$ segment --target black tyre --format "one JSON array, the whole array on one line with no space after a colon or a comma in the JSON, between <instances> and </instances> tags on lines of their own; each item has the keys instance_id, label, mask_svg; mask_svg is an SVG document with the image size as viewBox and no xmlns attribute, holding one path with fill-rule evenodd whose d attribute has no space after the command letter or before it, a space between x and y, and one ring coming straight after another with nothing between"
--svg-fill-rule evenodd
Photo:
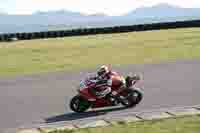
<instances>
[{"instance_id":1,"label":"black tyre","mask_svg":"<svg viewBox=\"0 0 200 133\"><path fill-rule=\"evenodd\" d=\"M128 108L133 107L140 103L143 97L143 95L141 91L137 90L127 89L126 94L128 95L122 96L123 98L121 102L122 105Z\"/></svg>"},{"instance_id":2,"label":"black tyre","mask_svg":"<svg viewBox=\"0 0 200 133\"><path fill-rule=\"evenodd\" d=\"M86 100L81 97L82 96L76 95L78 96L75 96L71 99L70 103L70 107L72 111L77 112L79 113L84 112L89 109L91 104Z\"/></svg>"}]
</instances>

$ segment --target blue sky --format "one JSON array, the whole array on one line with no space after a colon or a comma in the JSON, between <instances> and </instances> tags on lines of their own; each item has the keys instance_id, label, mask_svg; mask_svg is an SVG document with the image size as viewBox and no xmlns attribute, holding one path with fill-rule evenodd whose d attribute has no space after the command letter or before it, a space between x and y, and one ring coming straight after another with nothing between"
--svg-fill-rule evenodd
<instances>
[{"instance_id":1,"label":"blue sky","mask_svg":"<svg viewBox=\"0 0 200 133\"><path fill-rule=\"evenodd\" d=\"M14 8L15 8L16 3L15 5L16 0L0 0L0 11L2 12L6 12L10 11L14 9L15 10Z\"/></svg>"},{"instance_id":2,"label":"blue sky","mask_svg":"<svg viewBox=\"0 0 200 133\"><path fill-rule=\"evenodd\" d=\"M73 11L81 12L85 14L106 13L104 14L111 15L122 15L142 6L151 6L160 3L168 3L170 4L188 8L191 7L196 7L194 8L200 7L200 0L0 0L0 11L6 12L12 14L30 14L37 11L41 11L58 10L63 9Z\"/></svg>"}]
</instances>

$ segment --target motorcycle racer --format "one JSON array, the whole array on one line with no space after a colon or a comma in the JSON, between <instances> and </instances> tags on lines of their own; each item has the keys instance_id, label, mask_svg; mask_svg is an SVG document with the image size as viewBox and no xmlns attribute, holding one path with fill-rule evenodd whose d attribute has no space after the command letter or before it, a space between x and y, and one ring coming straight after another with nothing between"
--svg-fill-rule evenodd
<instances>
[{"instance_id":1,"label":"motorcycle racer","mask_svg":"<svg viewBox=\"0 0 200 133\"><path fill-rule=\"evenodd\" d=\"M97 74L95 77L92 77L90 78L96 80L96 84L94 89L93 87L93 93L98 97L102 97L100 98L104 97L109 99L108 100L114 104L115 103L113 103L115 99L113 98L116 92L111 92L112 88L113 87L117 87L121 89L125 88L126 86L126 84L125 79L116 72L112 71L108 66L104 65L102 66L98 69Z\"/></svg>"}]
</instances>

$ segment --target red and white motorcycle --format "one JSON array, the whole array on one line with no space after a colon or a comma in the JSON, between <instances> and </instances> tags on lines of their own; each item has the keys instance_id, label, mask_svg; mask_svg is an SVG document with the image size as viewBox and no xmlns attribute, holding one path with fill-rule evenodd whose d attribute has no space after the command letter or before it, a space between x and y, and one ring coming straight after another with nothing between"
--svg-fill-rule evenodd
<instances>
[{"instance_id":1,"label":"red and white motorcycle","mask_svg":"<svg viewBox=\"0 0 200 133\"><path fill-rule=\"evenodd\" d=\"M115 106L121 104L127 108L134 107L139 103L140 103L143 97L143 94L140 88L135 87L135 84L140 80L140 76L136 75L132 76L128 76L125 78L126 84L126 89L120 90L118 89L120 88L111 88L112 90L112 94L114 95L113 99L114 98L116 104L114 105L109 100L104 97L100 98L95 95L92 90L93 90L94 87L96 82L95 81L90 79L91 78L86 78L86 79L81 81L78 90L77 88L78 94L71 99L70 103L70 107L72 111L77 112L84 112L88 110L90 108L99 108L104 107Z\"/></svg>"}]
</instances>

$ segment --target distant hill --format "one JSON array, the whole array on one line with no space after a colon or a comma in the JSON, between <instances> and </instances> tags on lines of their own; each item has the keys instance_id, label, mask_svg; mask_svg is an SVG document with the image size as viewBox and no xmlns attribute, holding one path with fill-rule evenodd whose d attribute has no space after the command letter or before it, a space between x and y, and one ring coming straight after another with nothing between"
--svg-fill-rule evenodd
<instances>
[{"instance_id":1,"label":"distant hill","mask_svg":"<svg viewBox=\"0 0 200 133\"><path fill-rule=\"evenodd\" d=\"M161 22L170 21L185 20L196 19L200 19L200 8L183 8L163 3L150 7L144 7L138 8L123 16L108 16L104 14L100 13L89 15L82 14L78 12L73 12L65 10L54 11L44 12L37 12L31 15L9 15L4 13L0 13L0 33L21 32L31 32L51 30L60 30L77 28L94 27L100 27L120 25L130 25L148 23Z\"/></svg>"},{"instance_id":2,"label":"distant hill","mask_svg":"<svg viewBox=\"0 0 200 133\"><path fill-rule=\"evenodd\" d=\"M169 5L170 4L161 3L163 4L159 4L151 7L147 7L139 8L127 14L127 16L132 17L138 18L151 17L172 17L189 16L200 16L200 9L196 8L181 8L177 6Z\"/></svg>"}]
</instances>

